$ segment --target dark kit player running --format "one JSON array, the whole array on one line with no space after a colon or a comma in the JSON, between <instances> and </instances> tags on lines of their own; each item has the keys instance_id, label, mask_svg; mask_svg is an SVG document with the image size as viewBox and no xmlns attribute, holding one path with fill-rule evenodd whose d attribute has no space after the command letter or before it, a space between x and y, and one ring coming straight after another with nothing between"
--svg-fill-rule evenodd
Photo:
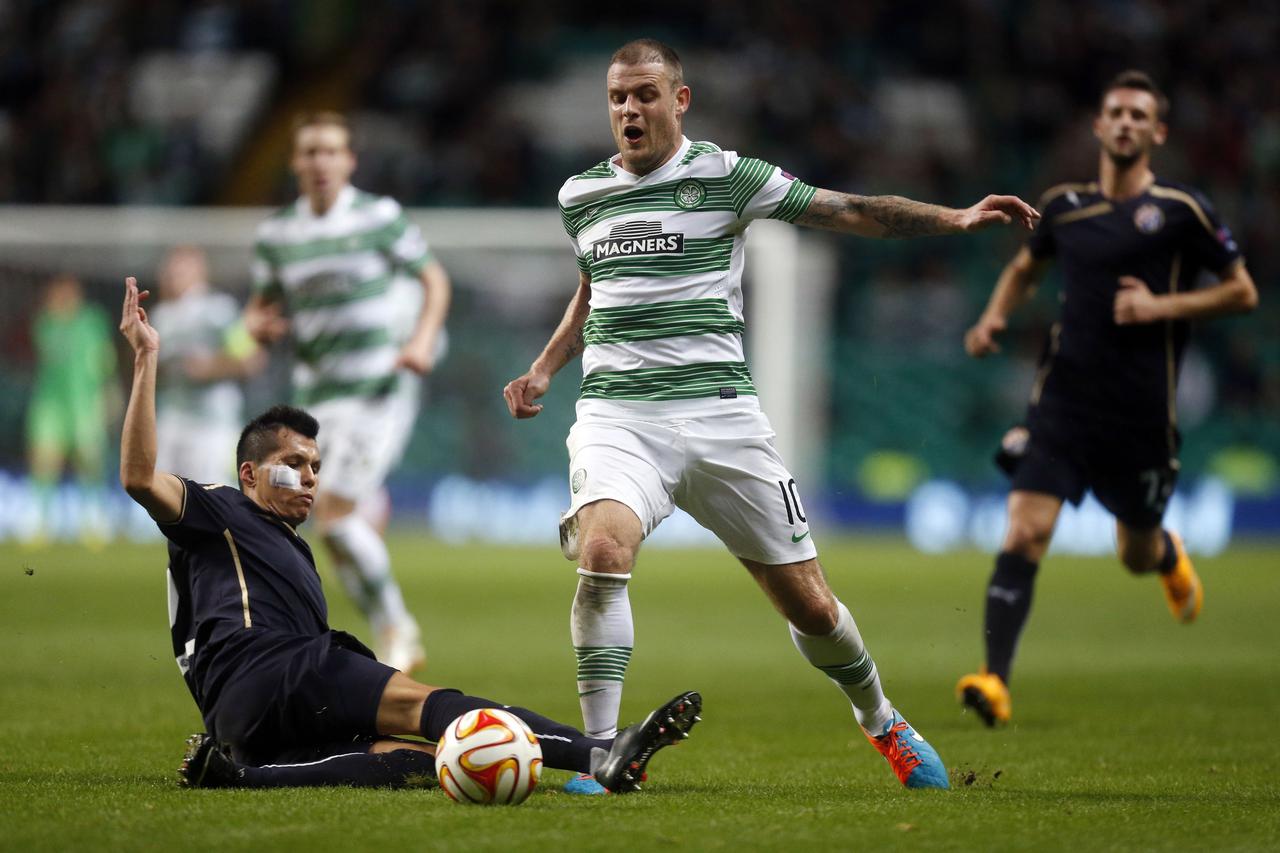
<instances>
[{"instance_id":1,"label":"dark kit player running","mask_svg":"<svg viewBox=\"0 0 1280 853\"><path fill-rule=\"evenodd\" d=\"M1062 266L1061 317L1052 329L1031 394L1026 425L1006 434L999 460L1012 476L1007 532L988 587L985 616L986 664L981 672L963 677L956 688L961 700L991 725L1007 722L1012 714L1007 683L1016 646L1030 608L1035 575L1050 542L1063 501L1079 502L1088 488L1116 519L1117 554L1129 572L1159 576L1174 618L1187 624L1197 617L1204 592L1178 536L1162 527L1163 512L1177 480L1179 438L1175 405L1177 372L1189 333L1189 320L1252 310L1258 295L1230 232L1201 195L1188 187L1157 179L1149 167L1152 148L1165 142L1167 101L1146 73L1126 70L1106 86L1093 129L1101 147L1098 181L1054 187L1040 201L1042 220L1027 244L1003 271L983 315L965 336L966 351L977 358L999 350L995 340L1010 312L1026 299L1052 259ZM1202 271L1216 277L1217 283L1197 289Z\"/></svg>"},{"instance_id":2,"label":"dark kit player running","mask_svg":"<svg viewBox=\"0 0 1280 853\"><path fill-rule=\"evenodd\" d=\"M121 481L132 498L149 511L170 543L169 592L171 631L179 666L204 719L209 734L193 736L181 770L184 784L195 787L278 787L304 785L399 785L434 775L433 747L396 738L416 734L435 741L453 719L472 708L507 706L452 690L424 685L381 663L353 636L329 629L325 599L309 546L294 529L311 514L320 468L316 420L302 410L278 405L247 425L236 448L240 491L227 486L203 485L156 470L155 383L159 337L139 303L146 297L129 278L119 327L135 352L134 379L121 442ZM700 696L685 692L612 739L596 739L523 708L510 708L539 738L546 766L591 774L609 791L634 791L654 751L682 739L698 718Z\"/></svg>"}]
</instances>

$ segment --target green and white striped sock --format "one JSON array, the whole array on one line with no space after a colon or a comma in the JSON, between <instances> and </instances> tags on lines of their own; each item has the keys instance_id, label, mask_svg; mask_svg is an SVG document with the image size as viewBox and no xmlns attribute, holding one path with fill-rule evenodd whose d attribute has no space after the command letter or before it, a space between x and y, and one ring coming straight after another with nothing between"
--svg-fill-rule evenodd
<instances>
[{"instance_id":1,"label":"green and white striped sock","mask_svg":"<svg viewBox=\"0 0 1280 853\"><path fill-rule=\"evenodd\" d=\"M571 611L571 635L577 662L577 682L585 733L591 738L609 738L615 736L625 674L633 649L634 629L627 587L631 575L592 572L578 568L580 578Z\"/></svg>"},{"instance_id":2,"label":"green and white striped sock","mask_svg":"<svg viewBox=\"0 0 1280 853\"><path fill-rule=\"evenodd\" d=\"M845 694L851 701L855 718L864 729L878 735L892 716L892 707L883 692L875 664L865 646L851 614L844 604L837 601L839 617L835 629L828 635L807 635L790 626L791 636L797 648L812 665L826 674Z\"/></svg>"}]
</instances>

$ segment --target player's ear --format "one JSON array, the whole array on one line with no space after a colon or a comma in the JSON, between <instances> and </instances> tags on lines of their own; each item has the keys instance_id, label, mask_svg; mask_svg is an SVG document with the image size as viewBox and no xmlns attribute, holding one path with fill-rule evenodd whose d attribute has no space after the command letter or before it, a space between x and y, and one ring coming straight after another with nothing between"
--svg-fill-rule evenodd
<instances>
[{"instance_id":1,"label":"player's ear","mask_svg":"<svg viewBox=\"0 0 1280 853\"><path fill-rule=\"evenodd\" d=\"M1168 133L1168 125L1162 121L1157 121L1153 136L1153 143L1156 145L1163 145L1167 139Z\"/></svg>"},{"instance_id":2,"label":"player's ear","mask_svg":"<svg viewBox=\"0 0 1280 853\"><path fill-rule=\"evenodd\" d=\"M256 488L256 470L254 465L250 460L245 460L240 464L239 471L239 476L242 490Z\"/></svg>"},{"instance_id":3,"label":"player's ear","mask_svg":"<svg viewBox=\"0 0 1280 853\"><path fill-rule=\"evenodd\" d=\"M691 102L691 89L686 85L682 85L677 89L676 96L676 116L682 116L688 109Z\"/></svg>"}]
</instances>

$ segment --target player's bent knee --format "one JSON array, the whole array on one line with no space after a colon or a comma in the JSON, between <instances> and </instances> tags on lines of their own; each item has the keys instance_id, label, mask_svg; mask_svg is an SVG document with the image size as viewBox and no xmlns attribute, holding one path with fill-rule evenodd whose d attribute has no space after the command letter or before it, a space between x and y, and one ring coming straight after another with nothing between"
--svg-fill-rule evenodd
<instances>
[{"instance_id":1,"label":"player's bent knee","mask_svg":"<svg viewBox=\"0 0 1280 853\"><path fill-rule=\"evenodd\" d=\"M609 573L625 573L631 570L634 557L634 551L607 533L593 533L581 543L580 560L583 567L589 571Z\"/></svg>"},{"instance_id":2,"label":"player's bent knee","mask_svg":"<svg viewBox=\"0 0 1280 853\"><path fill-rule=\"evenodd\" d=\"M804 634L812 636L821 636L829 634L834 631L838 623L839 615L838 610L834 602L815 602L806 603L805 607L788 616L788 620L797 630Z\"/></svg>"},{"instance_id":3,"label":"player's bent knee","mask_svg":"<svg viewBox=\"0 0 1280 853\"><path fill-rule=\"evenodd\" d=\"M1010 519L1002 550L1021 556L1034 562L1038 562L1048 548L1053 532L1052 526L1040 524L1036 522L1016 519Z\"/></svg>"}]
</instances>

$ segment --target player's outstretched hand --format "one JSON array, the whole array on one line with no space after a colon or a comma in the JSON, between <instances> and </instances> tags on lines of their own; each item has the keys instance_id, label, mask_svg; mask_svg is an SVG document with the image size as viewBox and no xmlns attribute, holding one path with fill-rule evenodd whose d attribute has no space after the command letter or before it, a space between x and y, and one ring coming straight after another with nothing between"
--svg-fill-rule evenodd
<instances>
[{"instance_id":1,"label":"player's outstretched hand","mask_svg":"<svg viewBox=\"0 0 1280 853\"><path fill-rule=\"evenodd\" d=\"M987 355L1000 352L1000 347L996 339L997 335L1006 329L1006 321L1002 318L985 314L967 331L964 340L965 351L972 357L981 358Z\"/></svg>"},{"instance_id":2,"label":"player's outstretched hand","mask_svg":"<svg viewBox=\"0 0 1280 853\"><path fill-rule=\"evenodd\" d=\"M1144 281L1132 276L1122 276L1117 280L1120 286L1115 297L1113 310L1115 324L1120 325L1147 324L1165 319L1161 311L1161 304L1158 297L1152 292Z\"/></svg>"},{"instance_id":3,"label":"player's outstretched hand","mask_svg":"<svg viewBox=\"0 0 1280 853\"><path fill-rule=\"evenodd\" d=\"M960 223L961 230L965 232L977 231L993 225L1009 224L1016 221L1029 230L1033 230L1040 217L1040 212L1016 196L1000 195L989 195L977 204L961 212Z\"/></svg>"},{"instance_id":4,"label":"player's outstretched hand","mask_svg":"<svg viewBox=\"0 0 1280 853\"><path fill-rule=\"evenodd\" d=\"M534 417L542 411L543 404L534 402L548 390L551 378L543 374L531 371L506 384L503 394L510 413L515 419L524 419Z\"/></svg>"},{"instance_id":5,"label":"player's outstretched hand","mask_svg":"<svg viewBox=\"0 0 1280 853\"><path fill-rule=\"evenodd\" d=\"M150 296L150 291L139 291L135 277L126 277L125 282L125 294L122 309L121 322L119 328L122 335L126 338L136 354L140 355L146 352L158 352L160 343L159 334L149 322L146 311L140 304Z\"/></svg>"}]
</instances>

